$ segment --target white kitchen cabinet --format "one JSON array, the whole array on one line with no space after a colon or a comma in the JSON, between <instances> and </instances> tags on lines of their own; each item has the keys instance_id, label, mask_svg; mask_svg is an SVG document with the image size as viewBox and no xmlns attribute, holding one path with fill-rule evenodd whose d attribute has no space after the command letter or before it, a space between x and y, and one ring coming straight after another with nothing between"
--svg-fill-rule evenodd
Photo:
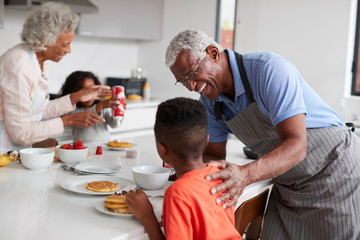
<instances>
[{"instance_id":1,"label":"white kitchen cabinet","mask_svg":"<svg viewBox=\"0 0 360 240\"><path fill-rule=\"evenodd\" d=\"M127 39L150 40L160 40L162 36L163 14L164 0L90 0L93 4L97 6L99 13L97 14L80 14L80 21L78 29L78 34L100 37Z\"/></svg>"}]
</instances>

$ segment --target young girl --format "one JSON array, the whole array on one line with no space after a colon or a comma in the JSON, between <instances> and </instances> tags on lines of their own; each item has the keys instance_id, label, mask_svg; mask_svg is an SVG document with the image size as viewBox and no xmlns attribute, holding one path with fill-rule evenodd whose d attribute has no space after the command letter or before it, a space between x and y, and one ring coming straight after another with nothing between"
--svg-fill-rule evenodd
<instances>
[{"instance_id":1,"label":"young girl","mask_svg":"<svg viewBox=\"0 0 360 240\"><path fill-rule=\"evenodd\" d=\"M103 141L110 141L110 134L107 127L108 125L113 128L119 127L122 120L117 120L112 117L112 107L116 106L116 96L115 96L103 101L93 100L77 103L76 108L74 112L85 111L89 111L97 114L104 118L107 122L100 122L100 121L93 126L88 128L78 127L72 127L73 140L76 141L80 140L84 142ZM93 73L84 71L75 71L68 76L59 93L58 96L59 97L75 92L83 88L101 84L97 77Z\"/></svg>"}]
</instances>

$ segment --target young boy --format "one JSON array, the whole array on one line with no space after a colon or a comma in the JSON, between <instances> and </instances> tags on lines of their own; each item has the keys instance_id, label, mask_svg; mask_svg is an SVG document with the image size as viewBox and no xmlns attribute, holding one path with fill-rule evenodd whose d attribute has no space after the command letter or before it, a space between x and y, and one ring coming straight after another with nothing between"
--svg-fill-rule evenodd
<instances>
[{"instance_id":1,"label":"young boy","mask_svg":"<svg viewBox=\"0 0 360 240\"><path fill-rule=\"evenodd\" d=\"M208 142L207 127L208 129L207 114L204 105L199 101L186 98L174 98L160 104L157 111L154 129L155 134L157 151L162 160L175 168L177 179L165 192L163 207L163 223L166 237L163 235L153 211L152 207L145 193L141 190L131 191L127 194L126 203L136 217L143 223L146 231L151 239L241 239L240 235L234 227L234 208L223 209L221 205L216 204L216 198L220 195L212 195L209 190L220 182L218 181L206 181L205 176L211 172L220 171L216 167L204 164L202 158L203 151Z\"/></svg>"}]
</instances>

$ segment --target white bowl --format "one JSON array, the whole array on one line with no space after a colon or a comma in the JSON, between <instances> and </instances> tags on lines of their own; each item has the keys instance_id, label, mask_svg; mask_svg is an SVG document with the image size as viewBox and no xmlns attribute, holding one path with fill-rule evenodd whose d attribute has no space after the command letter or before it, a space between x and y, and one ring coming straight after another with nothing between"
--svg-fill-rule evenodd
<instances>
[{"instance_id":1,"label":"white bowl","mask_svg":"<svg viewBox=\"0 0 360 240\"><path fill-rule=\"evenodd\" d=\"M61 146L62 145L58 145L57 147L56 145L56 149L59 159L63 162L67 164L75 164L86 159L88 154L88 149L86 146L85 149L64 149L60 148Z\"/></svg>"},{"instance_id":2,"label":"white bowl","mask_svg":"<svg viewBox=\"0 0 360 240\"><path fill-rule=\"evenodd\" d=\"M49 167L53 162L54 158L55 151L51 149L43 148L26 148L20 150L20 156L21 162L26 168L31 169L41 169Z\"/></svg>"},{"instance_id":3,"label":"white bowl","mask_svg":"<svg viewBox=\"0 0 360 240\"><path fill-rule=\"evenodd\" d=\"M135 183L144 189L153 190L162 188L166 183L168 180L170 171L168 168L156 166L137 166L133 168L132 169L133 178L135 182Z\"/></svg>"}]
</instances>

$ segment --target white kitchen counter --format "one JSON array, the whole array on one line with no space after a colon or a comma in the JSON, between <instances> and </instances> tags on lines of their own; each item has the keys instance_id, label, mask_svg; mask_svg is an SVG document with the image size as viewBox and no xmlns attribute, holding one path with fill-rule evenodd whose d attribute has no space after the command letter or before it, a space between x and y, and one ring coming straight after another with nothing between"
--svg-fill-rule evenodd
<instances>
[{"instance_id":1,"label":"white kitchen counter","mask_svg":"<svg viewBox=\"0 0 360 240\"><path fill-rule=\"evenodd\" d=\"M105 198L104 196L88 195L71 192L62 188L60 184L64 179L81 175L72 171L65 171L55 163L47 169L41 170L28 170L20 164L12 162L8 166L0 168L0 239L9 240L21 240L26 239L31 240L48 239L46 240L81 239L91 240L108 239L118 240L125 239L146 239L143 226L134 217L121 217L104 214L93 207L96 202ZM157 154L153 133L148 131L146 135L130 137L123 139L137 144L140 151L140 161L126 159L123 151L115 151L107 150L103 147L104 153L102 157L94 155L96 146L103 143L94 143L89 146L89 151L93 154L91 159L85 161L115 161L122 165L122 171L115 176L127 179L132 181L132 175L130 169L137 164L146 165L162 165L162 161ZM248 162L243 156L241 142L229 139L228 160L240 164L244 164ZM269 185L269 182L261 182L248 186L245 190L243 195L257 193ZM162 198L150 198L159 221L162 209Z\"/></svg>"}]
</instances>

